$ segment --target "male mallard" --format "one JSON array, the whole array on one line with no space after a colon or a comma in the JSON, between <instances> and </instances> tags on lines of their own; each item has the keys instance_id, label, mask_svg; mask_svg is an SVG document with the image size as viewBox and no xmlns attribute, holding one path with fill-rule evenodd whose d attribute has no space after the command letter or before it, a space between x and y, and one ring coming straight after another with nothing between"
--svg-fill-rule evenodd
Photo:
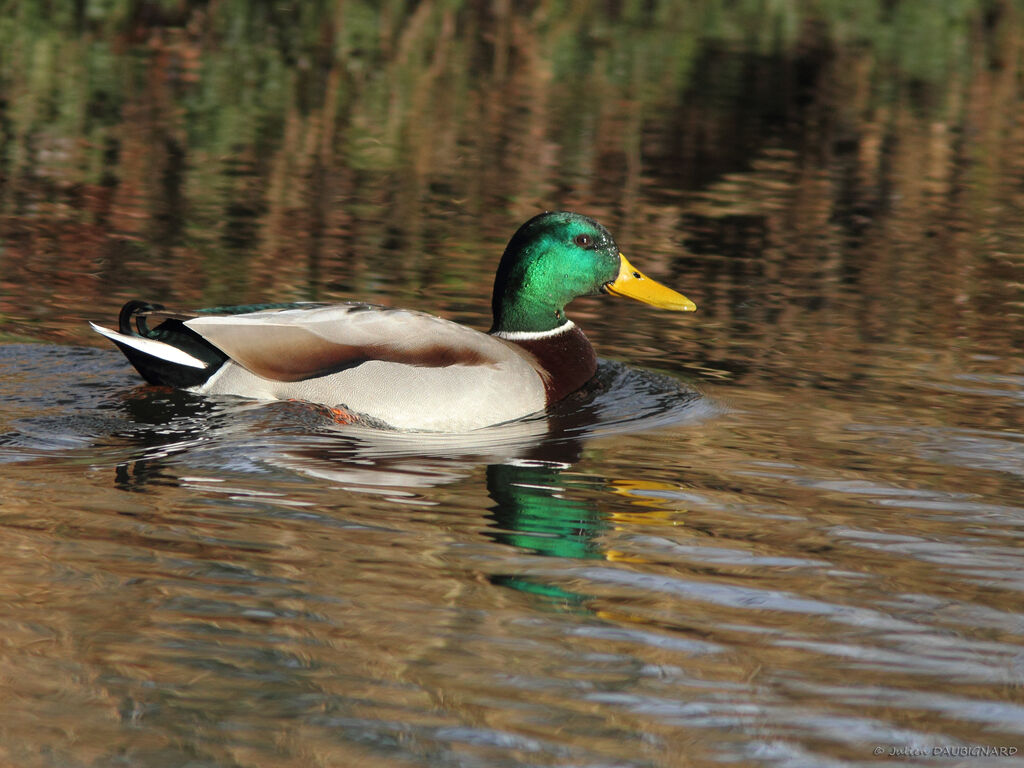
<instances>
[{"instance_id":1,"label":"male mallard","mask_svg":"<svg viewBox=\"0 0 1024 768\"><path fill-rule=\"evenodd\" d=\"M696 307L688 298L642 275L622 256L610 233L595 220L570 212L546 212L519 227L506 248L496 274L492 299L493 325L488 334L420 312L359 303L329 305L309 303L220 308L185 313L164 311L162 306L129 301L120 312L118 332L90 324L98 332L114 341L148 383L180 387L199 394L228 394L260 399L296 399L340 407L347 413L403 430L464 431L517 419L539 411L581 387L596 373L596 354L582 331L565 314L564 307L574 298L603 292L627 296L664 309L692 312ZM150 330L148 317L164 318Z\"/></svg>"}]
</instances>

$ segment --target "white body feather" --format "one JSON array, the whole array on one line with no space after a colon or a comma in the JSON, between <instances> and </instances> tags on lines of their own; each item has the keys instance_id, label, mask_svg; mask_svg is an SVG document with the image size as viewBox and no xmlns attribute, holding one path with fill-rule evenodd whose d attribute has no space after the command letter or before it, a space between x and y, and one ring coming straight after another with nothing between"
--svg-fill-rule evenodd
<instances>
[{"instance_id":1,"label":"white body feather","mask_svg":"<svg viewBox=\"0 0 1024 768\"><path fill-rule=\"evenodd\" d=\"M398 429L449 432L463 432L523 417L545 409L544 390L536 373L527 366L481 367L455 366L428 368L378 361L368 361L354 368L320 377L291 382L274 381L252 373L236 363L228 362L204 384L190 390L202 394L231 394L266 400L293 399L344 407L356 413L372 416Z\"/></svg>"}]
</instances>

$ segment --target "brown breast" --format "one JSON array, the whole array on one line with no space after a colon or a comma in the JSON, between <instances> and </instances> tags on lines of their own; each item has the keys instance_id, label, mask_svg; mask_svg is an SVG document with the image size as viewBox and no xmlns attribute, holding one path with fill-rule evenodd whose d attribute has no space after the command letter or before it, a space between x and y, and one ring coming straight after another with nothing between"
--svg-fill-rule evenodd
<instances>
[{"instance_id":1,"label":"brown breast","mask_svg":"<svg viewBox=\"0 0 1024 768\"><path fill-rule=\"evenodd\" d=\"M530 353L536 360L542 371L548 405L558 401L581 387L595 374L597 367L597 359L594 349L585 335L578 327L574 326L565 332L537 339L513 339L509 341Z\"/></svg>"}]
</instances>

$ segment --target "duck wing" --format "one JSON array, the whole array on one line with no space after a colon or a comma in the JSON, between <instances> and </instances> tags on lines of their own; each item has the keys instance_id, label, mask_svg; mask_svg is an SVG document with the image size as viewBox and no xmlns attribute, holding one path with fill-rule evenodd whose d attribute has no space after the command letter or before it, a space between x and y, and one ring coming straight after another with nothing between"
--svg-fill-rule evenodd
<instances>
[{"instance_id":1,"label":"duck wing","mask_svg":"<svg viewBox=\"0 0 1024 768\"><path fill-rule=\"evenodd\" d=\"M521 365L524 355L515 346L492 336L422 312L358 303L269 310L241 314L203 315L186 320L183 324L252 373L275 381L298 381L330 374L373 360L420 367L487 366L510 362L515 357Z\"/></svg>"}]
</instances>

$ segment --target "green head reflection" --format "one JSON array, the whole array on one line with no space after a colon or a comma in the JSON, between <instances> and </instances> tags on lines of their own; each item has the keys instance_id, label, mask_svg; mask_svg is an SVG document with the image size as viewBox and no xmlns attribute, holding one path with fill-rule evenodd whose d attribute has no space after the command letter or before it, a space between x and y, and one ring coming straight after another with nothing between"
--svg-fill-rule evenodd
<instances>
[{"instance_id":1,"label":"green head reflection","mask_svg":"<svg viewBox=\"0 0 1024 768\"><path fill-rule=\"evenodd\" d=\"M575 559L596 559L605 556L599 542L600 535L609 527L605 517L592 505L578 498L571 498L565 492L574 489L594 488L594 484L567 476L564 464L551 462L519 463L487 466L487 490L494 503L491 509L494 529L487 534L496 541L542 556ZM581 605L589 596L571 592L533 576L516 574L503 574L492 577L494 583L539 596L567 608Z\"/></svg>"}]
</instances>

